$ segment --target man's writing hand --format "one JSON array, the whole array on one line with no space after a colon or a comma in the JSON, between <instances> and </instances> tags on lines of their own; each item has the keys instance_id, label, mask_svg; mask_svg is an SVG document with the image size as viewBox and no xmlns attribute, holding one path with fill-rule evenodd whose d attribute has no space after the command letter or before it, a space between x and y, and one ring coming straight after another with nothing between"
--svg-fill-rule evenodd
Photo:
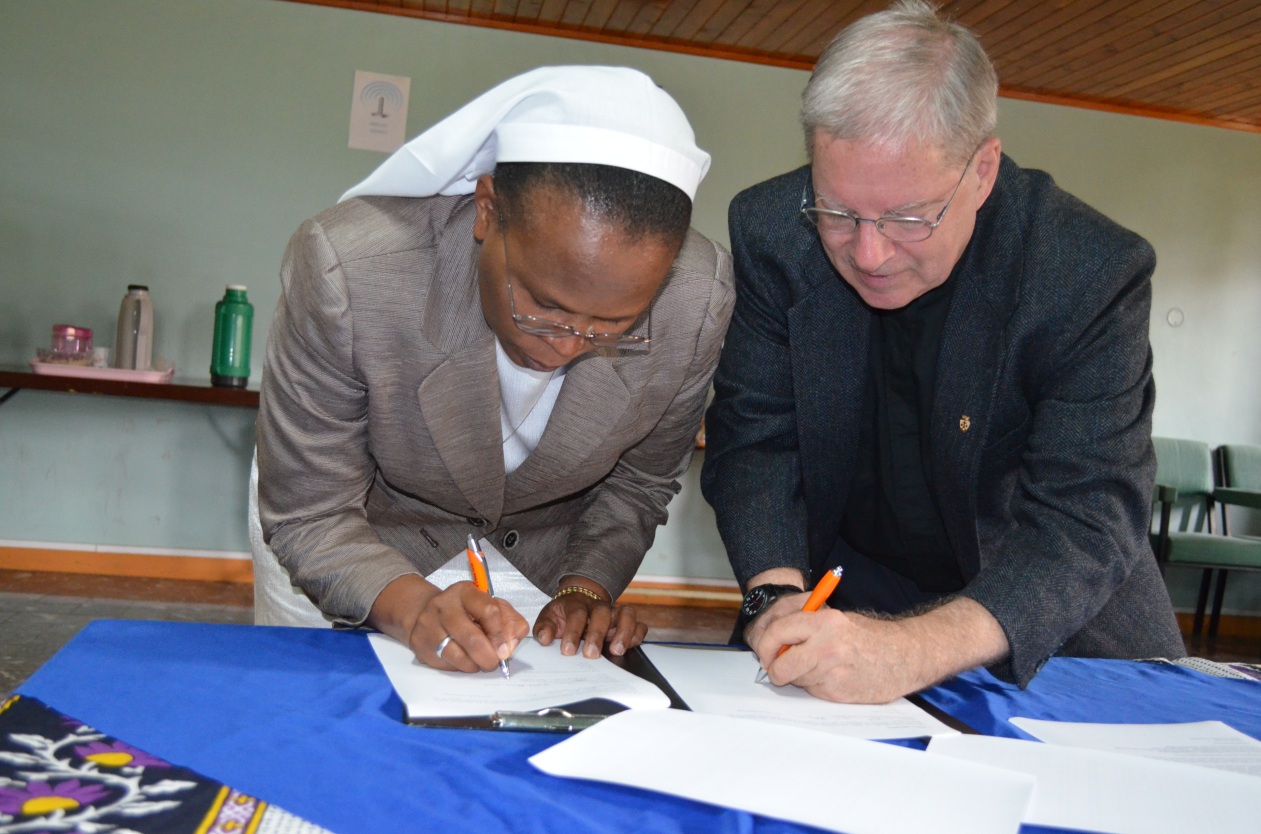
<instances>
[{"instance_id":1,"label":"man's writing hand","mask_svg":"<svg viewBox=\"0 0 1261 834\"><path fill-rule=\"evenodd\" d=\"M960 597L923 614L894 620L884 620L826 608L813 613L799 612L778 616L763 629L752 645L774 685L796 685L822 699L851 703L884 703L925 688L965 670L1000 660L1008 651L1007 639L997 621L979 603ZM781 645L790 649L778 656Z\"/></svg>"}]
</instances>

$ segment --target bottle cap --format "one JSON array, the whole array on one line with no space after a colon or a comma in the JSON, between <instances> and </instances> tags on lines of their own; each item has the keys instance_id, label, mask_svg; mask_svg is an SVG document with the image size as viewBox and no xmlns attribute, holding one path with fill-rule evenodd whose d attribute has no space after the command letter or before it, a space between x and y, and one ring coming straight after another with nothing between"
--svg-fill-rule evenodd
<instances>
[{"instance_id":1,"label":"bottle cap","mask_svg":"<svg viewBox=\"0 0 1261 834\"><path fill-rule=\"evenodd\" d=\"M225 289L230 290L240 291L244 292L247 291L247 286L240 284L227 284Z\"/></svg>"},{"instance_id":2,"label":"bottle cap","mask_svg":"<svg viewBox=\"0 0 1261 834\"><path fill-rule=\"evenodd\" d=\"M149 288L147 285L133 284L128 284L128 291L139 290L147 292Z\"/></svg>"}]
</instances>

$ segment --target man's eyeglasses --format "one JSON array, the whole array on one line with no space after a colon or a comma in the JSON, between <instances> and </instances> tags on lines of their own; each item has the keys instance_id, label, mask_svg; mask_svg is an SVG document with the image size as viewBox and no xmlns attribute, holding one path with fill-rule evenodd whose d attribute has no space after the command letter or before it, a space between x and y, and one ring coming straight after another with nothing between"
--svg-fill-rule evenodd
<instances>
[{"instance_id":1,"label":"man's eyeglasses","mask_svg":"<svg viewBox=\"0 0 1261 834\"><path fill-rule=\"evenodd\" d=\"M595 332L593 325L584 332L568 325L532 315L521 314L516 311L512 284L509 276L506 236L501 233L504 255L504 276L508 291L511 318L520 330L530 335L557 338L568 338L575 337L584 339L594 346L602 348L613 348L621 350L644 348L651 342L651 306L645 314L643 334Z\"/></svg>"},{"instance_id":2,"label":"man's eyeglasses","mask_svg":"<svg viewBox=\"0 0 1261 834\"><path fill-rule=\"evenodd\" d=\"M817 227L820 233L836 238L848 238L856 232L859 224L864 222L874 224L876 230L887 238L896 242L918 242L929 238L945 216L963 181L976 154L969 160L948 200L934 220L915 217L892 216L873 219L859 217L848 212L808 204L808 184L803 190L800 212Z\"/></svg>"}]
</instances>

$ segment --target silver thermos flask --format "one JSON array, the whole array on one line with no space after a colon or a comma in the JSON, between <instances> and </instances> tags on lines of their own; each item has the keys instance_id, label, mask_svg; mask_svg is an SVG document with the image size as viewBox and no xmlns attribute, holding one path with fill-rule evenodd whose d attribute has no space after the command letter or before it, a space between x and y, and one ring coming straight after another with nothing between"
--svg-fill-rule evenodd
<instances>
[{"instance_id":1,"label":"silver thermos flask","mask_svg":"<svg viewBox=\"0 0 1261 834\"><path fill-rule=\"evenodd\" d=\"M121 302L117 326L114 368L150 371L152 361L153 313L147 285L130 284L126 295Z\"/></svg>"}]
</instances>

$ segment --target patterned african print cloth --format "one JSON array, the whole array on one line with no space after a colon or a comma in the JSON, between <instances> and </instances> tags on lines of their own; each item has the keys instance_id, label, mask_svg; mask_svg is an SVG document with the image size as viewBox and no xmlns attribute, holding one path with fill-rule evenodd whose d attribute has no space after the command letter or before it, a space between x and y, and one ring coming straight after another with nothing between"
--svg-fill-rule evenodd
<instances>
[{"instance_id":1,"label":"patterned african print cloth","mask_svg":"<svg viewBox=\"0 0 1261 834\"><path fill-rule=\"evenodd\" d=\"M324 829L188 769L171 764L61 714L36 699L15 695L0 703L0 834L59 834L64 831L91 834L329 834Z\"/></svg>"}]
</instances>

